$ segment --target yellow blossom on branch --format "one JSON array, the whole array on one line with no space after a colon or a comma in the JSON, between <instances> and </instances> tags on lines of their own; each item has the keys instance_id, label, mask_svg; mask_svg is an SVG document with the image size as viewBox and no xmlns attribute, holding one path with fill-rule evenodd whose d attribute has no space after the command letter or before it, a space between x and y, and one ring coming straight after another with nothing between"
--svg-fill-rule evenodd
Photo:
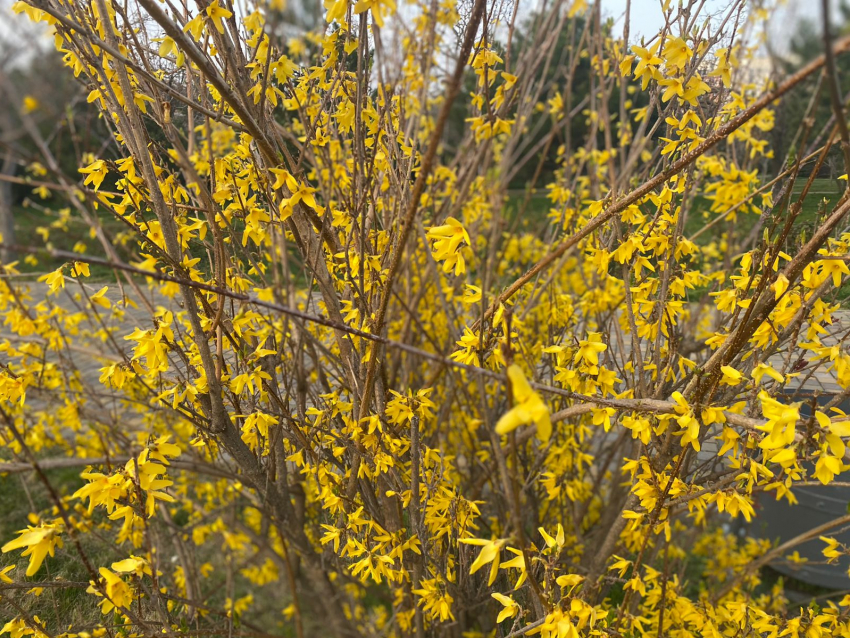
<instances>
[{"instance_id":1,"label":"yellow blossom on branch","mask_svg":"<svg viewBox=\"0 0 850 638\"><path fill-rule=\"evenodd\" d=\"M507 373L509 380L514 403L514 407L501 417L496 425L496 432L501 435L507 434L522 425L535 424L537 437L544 442L548 441L551 435L552 427L549 411L539 394L532 389L520 367L514 364L508 367Z\"/></svg>"}]
</instances>

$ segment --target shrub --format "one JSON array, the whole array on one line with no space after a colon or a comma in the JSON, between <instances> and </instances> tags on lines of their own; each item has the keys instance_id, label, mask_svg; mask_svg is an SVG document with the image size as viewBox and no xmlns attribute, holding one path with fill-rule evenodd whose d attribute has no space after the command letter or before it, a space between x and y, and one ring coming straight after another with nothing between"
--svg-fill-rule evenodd
<instances>
[{"instance_id":1,"label":"shrub","mask_svg":"<svg viewBox=\"0 0 850 638\"><path fill-rule=\"evenodd\" d=\"M601 19L600 6L555 0L523 24L516 6L416 2L397 12L393 0L327 1L326 19L314 32L294 33L281 3L72 0L21 0L14 9L51 26L58 48L113 134L115 145L83 160L79 176L48 174L71 208L64 215L88 221L98 249L64 251L57 229L14 248L31 262L62 264L29 285L6 263L0 298L5 328L0 394L4 472L28 474L23 484L36 495L27 527L3 545L2 593L9 635L263 635L279 627L288 635L619 636L847 635L847 600L798 608L788 602L782 584L766 585L759 568L819 535L832 562L850 552L829 534L850 522L847 515L779 547L734 535L729 522L754 518L759 496L794 501L798 486L832 482L845 468L847 417L830 405L802 412L801 394L812 375L831 375L845 391L850 385L850 359L837 313L846 276L848 197L831 191L826 204L811 206L814 178L832 148L850 159L844 107L834 69L850 41L824 38L826 53L785 79L753 78L764 11L732 1L711 21L691 2L667 6L662 30L647 41ZM781 174L763 174L774 103L814 76L836 107L823 132L804 119ZM83 619L65 622L55 600L66 589L89 602ZM51 565L77 560L77 580L54 579ZM530 175L521 194L507 189L519 170ZM454 108L461 92L469 93L462 123ZM578 67L586 95L572 92Z\"/></svg>"}]
</instances>

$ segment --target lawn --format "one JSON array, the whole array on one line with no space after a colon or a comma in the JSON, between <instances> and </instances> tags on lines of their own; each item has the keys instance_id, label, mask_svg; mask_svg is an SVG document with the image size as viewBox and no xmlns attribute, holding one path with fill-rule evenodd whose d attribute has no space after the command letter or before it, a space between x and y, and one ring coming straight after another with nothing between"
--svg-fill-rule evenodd
<instances>
[{"instance_id":1,"label":"lawn","mask_svg":"<svg viewBox=\"0 0 850 638\"><path fill-rule=\"evenodd\" d=\"M32 614L37 614L47 627L57 627L66 626L71 623L86 623L99 615L94 597L84 595L84 588L74 587L46 587L38 597L24 596L24 591L3 593ZM0 511L4 512L0 519L0 543L5 543L17 537L15 532L26 527L28 514L32 511L49 511L51 504L47 491L38 479L34 471L18 474L0 476ZM80 583L89 581L88 573L76 555L69 538L64 549L57 549L55 558L48 558L43 565L42 570L32 581L46 581L61 580ZM70 494L84 483L79 476L80 468L49 470L45 472L53 485L61 486L63 496ZM27 580L24 574L29 560L16 552L5 554L0 554L0 571L13 563L17 568L10 576L18 582ZM116 551L109 552L107 544L84 542L84 548L91 559L98 564L106 564L118 555Z\"/></svg>"},{"instance_id":2,"label":"lawn","mask_svg":"<svg viewBox=\"0 0 850 638\"><path fill-rule=\"evenodd\" d=\"M16 243L21 246L42 247L47 242L52 248L77 252L84 247L88 254L102 255L102 251L90 228L80 217L78 213L55 207L50 200L44 203L34 202L26 206L18 206L15 211ZM528 232L538 232L548 223L551 203L543 189L538 189L526 200L526 192L519 190L511 191L505 205L506 216L509 223ZM833 180L823 178L815 180L791 235L794 241L811 234L815 227L819 214L828 211L839 195ZM698 244L705 245L719 237L720 233L733 228L744 236L751 231L759 218L755 213L737 213L736 219L717 223L696 238ZM685 229L685 237L692 237L719 214L710 212L710 202L700 196L691 199ZM54 270L66 262L43 252L32 255L19 255L19 271L34 277ZM115 237L127 229L107 212L102 210L98 212L101 225L110 236ZM92 280L108 280L114 276L108 268L96 265L91 267ZM793 196L799 195L806 181L801 179L794 185Z\"/></svg>"},{"instance_id":3,"label":"lawn","mask_svg":"<svg viewBox=\"0 0 850 638\"><path fill-rule=\"evenodd\" d=\"M795 230L791 235L796 238L801 237L801 232L805 231L810 236L820 214L831 210L830 204L834 204L839 195L835 182L829 179L820 178L814 180L812 187L803 203L801 212L795 223ZM696 240L697 244L704 245L717 238L720 233L733 228L739 233L745 236L752 230L758 220L758 214L738 211L734 220L716 223L710 231L702 233ZM685 228L685 236L692 237L708 223L714 220L720 213L710 212L710 203L707 199L697 196L692 200ZM800 178L793 187L791 202L795 202L805 184L805 179Z\"/></svg>"},{"instance_id":4,"label":"lawn","mask_svg":"<svg viewBox=\"0 0 850 638\"><path fill-rule=\"evenodd\" d=\"M45 202L24 202L28 205L19 205L14 209L15 229L15 243L20 246L30 248L41 248L47 246L53 249L86 253L100 256L103 252L89 225L81 219L79 213L68 208L61 208L49 200ZM18 255L18 271L34 276L50 272L61 266L65 261L42 251L28 254L23 252ZM99 211L98 216L101 224L109 236L115 237L123 231L125 227L111 215L105 211ZM90 268L93 280L101 280L111 278L111 271L105 267L94 265Z\"/></svg>"}]
</instances>

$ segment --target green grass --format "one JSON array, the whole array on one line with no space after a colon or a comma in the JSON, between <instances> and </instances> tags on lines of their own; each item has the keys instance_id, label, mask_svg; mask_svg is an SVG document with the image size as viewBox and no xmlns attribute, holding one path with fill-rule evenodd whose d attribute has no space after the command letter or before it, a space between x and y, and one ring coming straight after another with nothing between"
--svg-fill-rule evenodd
<instances>
[{"instance_id":1,"label":"green grass","mask_svg":"<svg viewBox=\"0 0 850 638\"><path fill-rule=\"evenodd\" d=\"M14 209L15 235L15 243L20 246L37 249L48 247L59 250L72 251L85 247L85 254L101 254L102 250L98 242L90 233L90 226L83 220L78 212L70 210L51 200L44 201L27 200ZM22 252L18 253L18 270L25 274L37 275L52 271L67 262L52 256L42 250L35 253ZM109 235L115 237L126 228L108 212L102 210L97 212L99 221ZM112 279L111 269L93 264L90 269L92 280Z\"/></svg>"},{"instance_id":2,"label":"green grass","mask_svg":"<svg viewBox=\"0 0 850 638\"><path fill-rule=\"evenodd\" d=\"M34 277L57 269L68 261L50 255L44 248L75 252L81 249L85 255L103 256L104 252L99 240L93 237L90 226L76 210L72 210L53 200L42 201L27 200L22 204L14 208L15 244L35 251L22 251L17 255L18 269L22 274ZM136 248L137 238L129 227L102 207L94 212L108 237L112 238L119 254L126 262L130 257L130 251L122 247ZM200 258L199 269L209 271L209 253L204 245L196 241L190 245L188 252L191 257ZM111 269L103 265L91 264L89 281L111 281L115 276ZM297 263L291 263L290 267L300 285L306 284L307 277ZM245 223L236 217L232 222L235 235L241 238Z\"/></svg>"},{"instance_id":3,"label":"green grass","mask_svg":"<svg viewBox=\"0 0 850 638\"><path fill-rule=\"evenodd\" d=\"M533 232L542 228L549 222L548 216L552 206L551 202L543 190L539 189L528 197L528 201L523 210L526 197L525 191L513 191L508 196L504 212L509 224L513 225L524 230Z\"/></svg>"},{"instance_id":4,"label":"green grass","mask_svg":"<svg viewBox=\"0 0 850 638\"><path fill-rule=\"evenodd\" d=\"M37 616L51 635L59 635L71 625L77 630L88 628L99 622L109 623L110 618L102 616L98 603L100 599L86 592L86 587L45 587L39 597L28 593L27 589L4 591L0 597L0 628L8 620L20 615L12 601L32 616ZM50 495L35 472L0 476L0 546L16 538L18 530L26 529L30 512L38 513L49 521L56 517ZM8 575L15 583L28 582L36 583L60 580L76 583L89 583L90 576L80 559L69 535L64 533L64 547L57 548L55 557L48 556L37 573L29 579L25 574L29 559L16 550L0 555L0 570L10 565L17 566ZM291 622L283 621L280 611L291 602L291 598L274 583L257 588L236 570L234 574L234 599L253 593L256 600L244 617L250 625L276 631L283 638L294 635ZM196 548L195 561L197 565L208 562L214 566L213 574L202 582L205 605L222 610L228 592L225 586L226 554L222 549L222 539L215 535L204 547ZM130 544L118 545L113 542L116 528L112 522L105 529L79 535L81 546L93 567L108 566L132 553L140 555L144 549L133 549ZM79 475L83 467L45 470L48 480L62 497L73 494L84 482ZM168 580L174 565L167 559L174 549L168 540L159 545L163 555L161 566ZM185 510L172 511L174 524L184 528L189 521ZM40 452L44 458L60 456L57 450ZM105 512L96 509L95 523L104 520ZM312 627L311 619L306 618L307 628L320 633L320 626ZM211 623L221 625L221 617L211 616ZM285 581L285 574L281 573L281 582Z\"/></svg>"},{"instance_id":5,"label":"green grass","mask_svg":"<svg viewBox=\"0 0 850 638\"><path fill-rule=\"evenodd\" d=\"M841 194L834 180L826 178L818 178L814 180L786 242L785 251L793 254L806 239L811 237L820 222L832 209ZM537 232L550 222L548 215L551 209L551 202L543 191L539 190L530 196L520 219L518 219L526 194L515 190L508 197L505 207L505 215L509 223L527 232ZM704 246L718 239L724 232L733 232L740 238L747 238L760 217L752 212L739 212L735 219L717 223L696 238L696 244ZM691 238L708 223L717 218L718 214L710 211L711 202L703 197L698 196L689 201L684 236ZM845 303L850 299L850 280L836 292L836 300ZM793 186L791 202L796 202L807 180L802 178ZM785 220L784 215L778 222L780 229Z\"/></svg>"},{"instance_id":6,"label":"green grass","mask_svg":"<svg viewBox=\"0 0 850 638\"><path fill-rule=\"evenodd\" d=\"M60 632L70 624L89 624L100 617L97 601L82 588L69 587L65 588L45 588L40 596L27 595L25 590L4 593L4 599L0 599L0 618L14 618L19 612L6 599L12 600L31 615L37 615L46 628ZM45 518L52 518L50 510L53 504L46 489L33 471L14 475L0 476L0 542L5 543L17 537L16 532L27 527L30 511L44 513ZM70 540L66 538L64 547L57 549L55 557L47 557L38 573L31 578L24 576L29 561L16 550L0 556L0 570L13 563L16 567L9 575L15 582L64 580L75 582L88 582L88 573L78 558ZM70 494L82 485L78 468L46 470L47 479L64 495ZM115 560L113 548L98 542L94 543L83 539L83 548L94 564L106 564Z\"/></svg>"},{"instance_id":7,"label":"green grass","mask_svg":"<svg viewBox=\"0 0 850 638\"><path fill-rule=\"evenodd\" d=\"M840 194L833 180L825 178L816 178L803 204L801 213L796 221L792 236L799 238L801 230L810 236L818 221L818 217L831 209ZM551 203L543 190L539 189L529 197L525 210L521 211L526 193L514 190L508 197L505 207L505 215L510 223L517 222L518 227L531 231L538 229L548 222ZM717 239L722 233L732 229L738 234L745 236L752 230L758 220L758 215L751 212L738 212L735 221L719 222L697 238L697 243L703 245ZM718 214L710 211L711 202L704 197L698 196L690 200L688 207L688 215L684 233L686 237L694 236L703 226L717 218ZM806 179L799 179L792 190L792 203L800 195ZM516 219L522 212L522 219Z\"/></svg>"},{"instance_id":8,"label":"green grass","mask_svg":"<svg viewBox=\"0 0 850 638\"><path fill-rule=\"evenodd\" d=\"M810 237L821 215L830 211L840 194L833 180L822 178L814 179L812 187L802 205L802 209L789 236L800 240L804 235ZM708 231L699 236L696 241L699 245L704 245L716 239L724 232L732 230L739 236L747 237L760 217L755 213L738 211L735 219L717 223ZM716 219L719 214L710 211L711 201L697 195L690 203L685 229L685 236L689 237L693 236L708 223ZM792 190L791 203L795 202L801 193L806 180L801 178L795 184ZM784 221L784 216L780 223Z\"/></svg>"}]
</instances>

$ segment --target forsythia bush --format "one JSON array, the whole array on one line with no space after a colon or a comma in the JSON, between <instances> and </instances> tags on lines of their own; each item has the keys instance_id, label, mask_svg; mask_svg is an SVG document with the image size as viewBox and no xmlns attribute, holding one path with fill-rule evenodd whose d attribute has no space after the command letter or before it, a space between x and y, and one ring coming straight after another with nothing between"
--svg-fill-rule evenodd
<instances>
[{"instance_id":1,"label":"forsythia bush","mask_svg":"<svg viewBox=\"0 0 850 638\"><path fill-rule=\"evenodd\" d=\"M831 533L850 523L850 515L778 547L733 533L733 521L754 519L758 497L795 503L800 485L828 484L846 468L849 422L834 402L817 407L799 393L813 373L829 374L850 391L850 357L835 317L848 269L850 199L842 195L818 211L813 230L801 231L802 212L819 168L831 150L850 155L835 59L850 43L825 37L825 54L788 78L752 78L770 7L733 0L709 21L700 1L664 2L661 32L641 39L602 17L599 4L555 0L534 10L479 0L470 5L414 0L326 0L322 23L310 33L291 29L283 1L19 0L13 9L48 25L70 71L80 79L114 139L70 176L44 165L43 187L66 199L65 217L86 221L97 249L60 251L46 228L42 245L15 247L27 263L63 263L36 285L16 277L18 262L3 265L0 391L0 472L32 474L47 500L2 547L1 634L12 636L300 636L671 636L805 638L850 635L850 596L801 607L788 602L781 580L766 584L761 567L817 536L830 563L850 553ZM812 79L838 107L822 132L808 118L794 135L798 151L769 176L774 105ZM49 614L61 594L87 611L83 619ZM50 572L62 560L77 580ZM583 68L587 93L573 90Z\"/></svg>"}]
</instances>

